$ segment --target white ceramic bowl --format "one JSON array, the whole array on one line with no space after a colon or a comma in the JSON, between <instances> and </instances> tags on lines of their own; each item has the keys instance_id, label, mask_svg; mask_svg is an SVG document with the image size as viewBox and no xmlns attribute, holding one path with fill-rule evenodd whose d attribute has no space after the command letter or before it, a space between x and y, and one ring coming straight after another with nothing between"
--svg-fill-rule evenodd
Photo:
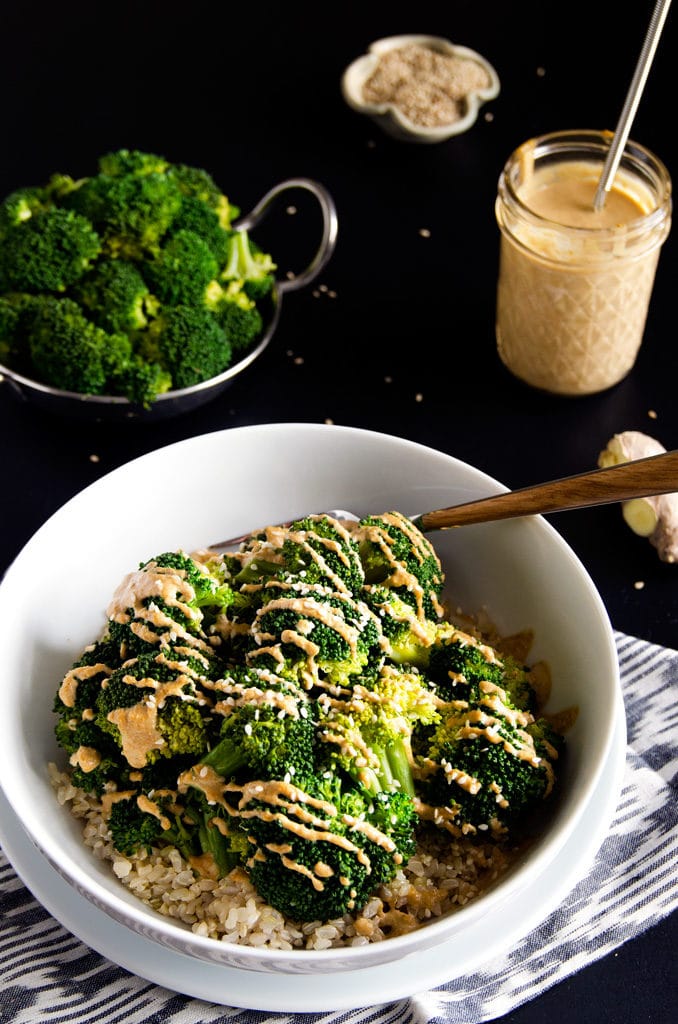
<instances>
[{"instance_id":1,"label":"white ceramic bowl","mask_svg":"<svg viewBox=\"0 0 678 1024\"><path fill-rule=\"evenodd\" d=\"M234 428L188 439L145 455L108 474L69 501L42 526L12 564L0 586L0 619L3 623L3 677L0 695L3 741L0 745L0 780L5 796L38 850L77 891L121 924L165 947L203 961L262 972L328 974L382 964L455 939L463 958L465 930L490 914L499 930L517 914L533 920L540 913L533 890L586 813L602 775L623 714L614 637L603 604L584 568L556 531L541 517L478 525L431 535L447 572L447 594L470 613L485 608L502 631L509 633L529 627L535 629L534 659L547 659L553 672L552 709L578 705L580 714L569 735L562 794L545 833L526 857L492 890L459 911L407 935L361 947L319 951L276 951L235 945L202 937L146 908L117 881L108 864L98 861L82 843L79 824L58 803L48 778L47 762L64 760L54 742L52 700L63 673L104 625L104 610L118 581L140 562L165 549L195 549L264 524L286 520L304 512L343 507L361 514L396 509L411 515L505 490L497 481L449 455L391 436L347 427L288 423ZM177 502L176 480L188 466L197 487L194 502L187 493Z\"/></svg>"},{"instance_id":2,"label":"white ceramic bowl","mask_svg":"<svg viewBox=\"0 0 678 1024\"><path fill-rule=\"evenodd\" d=\"M341 87L344 99L351 108L369 117L386 133L399 140L425 144L441 142L466 131L475 123L481 106L498 95L500 90L500 80L494 67L482 56L470 48L456 45L443 37L418 34L406 34L382 38L372 43L367 52L351 63L342 74ZM488 78L488 85L468 92L464 100L464 112L458 119L446 124L427 126L416 123L395 103L374 103L364 100L363 87L376 68L382 56L392 50L410 45L421 45L442 54L472 61L484 69Z\"/></svg>"}]
</instances>

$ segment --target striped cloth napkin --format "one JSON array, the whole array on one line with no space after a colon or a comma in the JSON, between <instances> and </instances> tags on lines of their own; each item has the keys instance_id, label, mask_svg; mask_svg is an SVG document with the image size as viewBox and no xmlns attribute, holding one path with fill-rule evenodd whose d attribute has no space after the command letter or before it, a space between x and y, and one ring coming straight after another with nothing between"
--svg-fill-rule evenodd
<instances>
[{"instance_id":1,"label":"striped cloth napkin","mask_svg":"<svg viewBox=\"0 0 678 1024\"><path fill-rule=\"evenodd\" d=\"M299 1014L296 1019L304 1024L403 1024L446 1021L450 1024L479 1024L506 1014L647 929L678 908L678 804L670 787L678 769L678 653L621 633L616 633L627 721L628 737L622 792L614 819L589 871L557 909L526 939L476 972L428 992L368 1010ZM161 1021L171 1024L259 1024L267 1020L280 1024L293 1024L296 1015L282 1012L271 1014L232 1008L174 992L129 973L91 950L55 921L26 889L0 851L0 1024L76 1024Z\"/></svg>"}]
</instances>

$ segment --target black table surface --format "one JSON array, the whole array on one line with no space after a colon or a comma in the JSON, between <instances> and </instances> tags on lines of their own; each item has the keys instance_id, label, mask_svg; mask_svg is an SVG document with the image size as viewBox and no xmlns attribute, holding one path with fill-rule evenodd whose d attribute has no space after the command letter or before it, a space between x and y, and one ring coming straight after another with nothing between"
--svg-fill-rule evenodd
<instances>
[{"instance_id":1,"label":"black table surface","mask_svg":"<svg viewBox=\"0 0 678 1024\"><path fill-rule=\"evenodd\" d=\"M337 205L339 232L335 253L313 286L286 295L277 334L263 356L216 400L185 416L156 423L115 425L58 418L17 399L5 384L0 389L3 485L0 571L5 569L36 529L73 494L122 463L173 441L225 428L265 422L332 422L403 436L468 461L512 488L595 468L599 451L615 432L631 429L653 434L666 448L678 448L678 358L675 317L678 241L671 233L661 254L643 345L632 373L608 392L581 398L559 398L534 391L513 378L498 361L493 334L498 245L494 206L498 174L511 149L534 134L561 129L615 127L653 9L653 3L482 3L466 0L424 4L417 12L397 3L216 4L195 0L181 9L160 1L47 6L7 0L0 14L3 153L0 162L0 193L45 181L54 170L78 177L93 173L98 155L119 148L137 148L208 169L234 203L248 211L271 186L290 177L311 177L327 187ZM395 142L341 100L342 69L379 37L405 32L433 33L478 50L497 68L502 88L471 130L442 144L424 146ZM676 914L502 1019L513 1024L571 1020L601 1024L672 1024L676 1021L678 918ZM549 516L582 561L603 596L613 627L661 645L678 647L678 566L662 563L649 542L630 533L616 505ZM670 12L631 132L678 176L674 90L677 25ZM284 272L301 270L312 254L315 211L301 202L297 218L273 218L264 239Z\"/></svg>"}]
</instances>

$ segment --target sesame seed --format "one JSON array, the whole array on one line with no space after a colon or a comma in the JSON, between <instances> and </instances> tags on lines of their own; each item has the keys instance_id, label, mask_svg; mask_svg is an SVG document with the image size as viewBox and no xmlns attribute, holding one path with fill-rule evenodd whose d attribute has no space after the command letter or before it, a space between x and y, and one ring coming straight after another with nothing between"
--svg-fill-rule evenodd
<instances>
[{"instance_id":1,"label":"sesame seed","mask_svg":"<svg viewBox=\"0 0 678 1024\"><path fill-rule=\"evenodd\" d=\"M100 460L100 456L96 454L90 454L89 459L90 462L94 463L98 463Z\"/></svg>"},{"instance_id":2,"label":"sesame seed","mask_svg":"<svg viewBox=\"0 0 678 1024\"><path fill-rule=\"evenodd\" d=\"M657 412L653 409L649 409L647 414L650 419L656 420L658 416Z\"/></svg>"},{"instance_id":3,"label":"sesame seed","mask_svg":"<svg viewBox=\"0 0 678 1024\"><path fill-rule=\"evenodd\" d=\"M419 235L424 238L429 238L431 237L431 233L430 229L426 228L422 228L420 229L419 230Z\"/></svg>"},{"instance_id":4,"label":"sesame seed","mask_svg":"<svg viewBox=\"0 0 678 1024\"><path fill-rule=\"evenodd\" d=\"M645 585L644 581L638 580L639 581L635 581L633 585L636 590L641 590L643 589Z\"/></svg>"}]
</instances>

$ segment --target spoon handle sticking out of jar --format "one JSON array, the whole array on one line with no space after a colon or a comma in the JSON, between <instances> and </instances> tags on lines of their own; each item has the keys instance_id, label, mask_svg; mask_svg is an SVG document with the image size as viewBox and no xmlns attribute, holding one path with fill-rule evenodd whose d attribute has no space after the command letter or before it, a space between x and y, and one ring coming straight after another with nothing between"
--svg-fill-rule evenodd
<instances>
[{"instance_id":1,"label":"spoon handle sticking out of jar","mask_svg":"<svg viewBox=\"0 0 678 1024\"><path fill-rule=\"evenodd\" d=\"M657 0L636 67L599 181L594 198L594 209L597 213L602 209L620 163L622 156L652 63L670 5L671 0Z\"/></svg>"}]
</instances>

